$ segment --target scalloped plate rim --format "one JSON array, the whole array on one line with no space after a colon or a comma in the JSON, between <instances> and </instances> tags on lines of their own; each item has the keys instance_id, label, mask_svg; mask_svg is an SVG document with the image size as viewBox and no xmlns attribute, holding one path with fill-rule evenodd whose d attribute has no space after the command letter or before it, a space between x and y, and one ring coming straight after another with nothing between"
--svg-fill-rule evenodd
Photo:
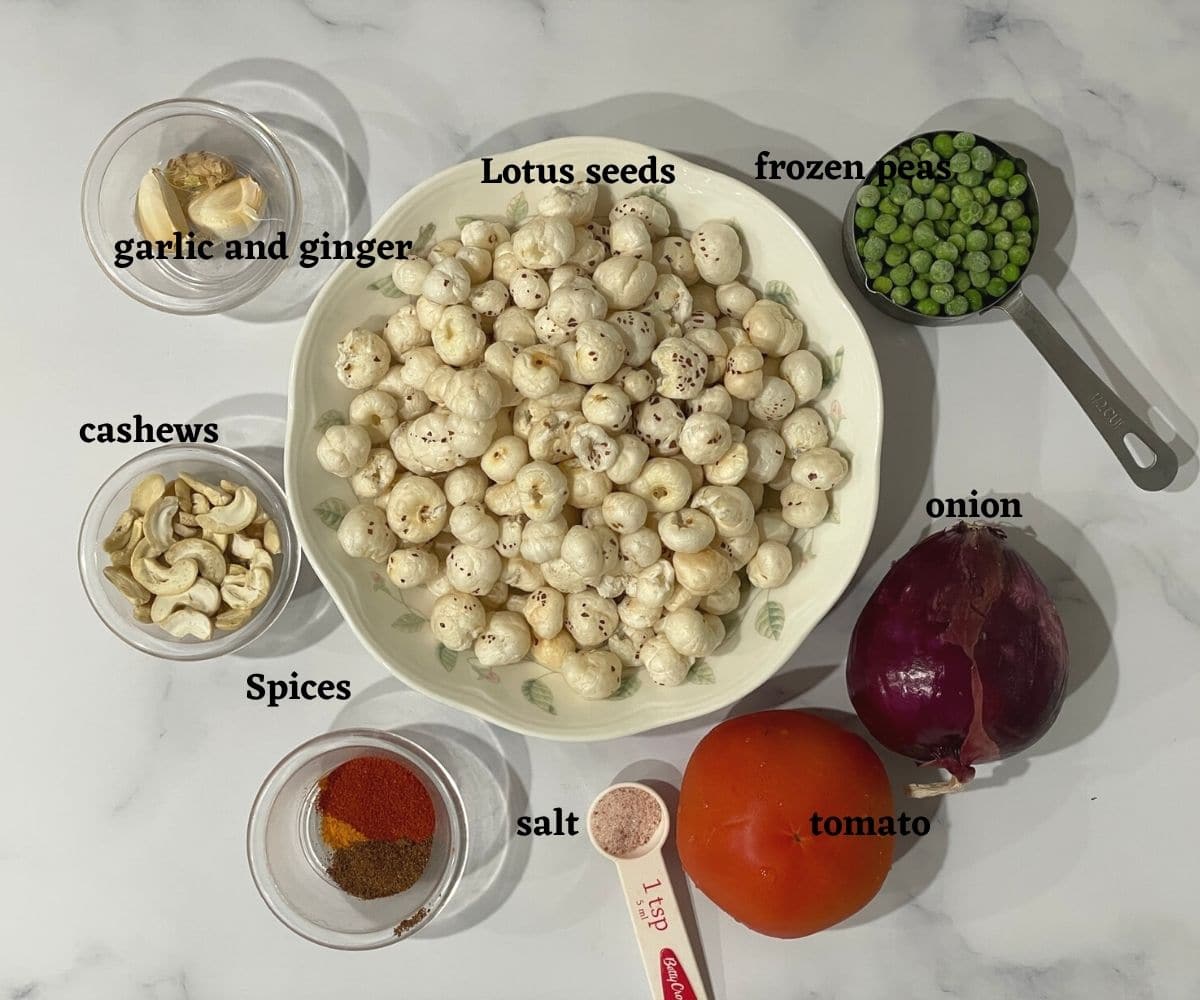
<instances>
[{"instance_id":1,"label":"scalloped plate rim","mask_svg":"<svg viewBox=\"0 0 1200 1000\"><path fill-rule=\"evenodd\" d=\"M473 687L464 686L452 697L423 682L418 674L398 670L371 634L363 614L312 556L313 547L297 499L297 439L308 430L298 426L296 397L302 353L325 303L351 274L364 275L352 260L341 264L330 276L309 308L296 341L290 368L285 449L285 489L293 525L309 563L359 641L394 677L438 702L476 715L487 721L523 735L565 742L586 742L614 739L690 721L731 706L774 676L839 600L860 566L873 532L878 509L883 418L882 389L877 360L865 327L810 240L790 216L769 198L729 174L707 168L674 153L627 140L593 136L574 136L551 139L497 154L497 159L546 157L561 154L578 155L587 147L591 156L602 156L601 162L634 162L649 155L665 157L705 180L713 176L739 189L739 194L773 213L809 253L824 280L829 295L861 336L866 351L855 363L864 363L877 418L869 455L855 452L855 474L870 473L869 513L853 558L847 561L810 626L792 642L781 643L774 663L767 671L746 673L727 687L717 686L710 698L696 698L679 711L663 713L658 705L639 712L628 698L620 703L632 707L617 721L605 719L590 723L571 719L569 726L543 725L500 710ZM478 159L470 159L437 172L402 195L372 225L365 238L384 232L404 209L457 175L478 170ZM563 721L563 715L546 715L546 719ZM644 718L651 711L659 718Z\"/></svg>"}]
</instances>

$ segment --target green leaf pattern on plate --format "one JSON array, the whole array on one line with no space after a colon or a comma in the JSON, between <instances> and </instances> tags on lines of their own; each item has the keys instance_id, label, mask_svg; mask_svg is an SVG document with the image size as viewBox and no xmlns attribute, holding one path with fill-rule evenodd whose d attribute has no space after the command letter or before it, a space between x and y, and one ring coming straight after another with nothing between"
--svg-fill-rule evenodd
<instances>
[{"instance_id":1,"label":"green leaf pattern on plate","mask_svg":"<svg viewBox=\"0 0 1200 1000\"><path fill-rule=\"evenodd\" d=\"M419 631L426 623L426 619L418 613L411 611L407 611L394 620L391 627L396 630L406 633L411 633Z\"/></svg>"},{"instance_id":2,"label":"green leaf pattern on plate","mask_svg":"<svg viewBox=\"0 0 1200 1000\"><path fill-rule=\"evenodd\" d=\"M821 355L817 355L822 362L823 376L823 383L822 390L827 389L839 380L842 368L844 353L844 348L840 347L835 351L832 357L828 359Z\"/></svg>"},{"instance_id":3,"label":"green leaf pattern on plate","mask_svg":"<svg viewBox=\"0 0 1200 1000\"><path fill-rule=\"evenodd\" d=\"M705 684L714 684L716 679L714 671L711 665L705 660L701 660L692 666L686 678L686 683Z\"/></svg>"},{"instance_id":4,"label":"green leaf pattern on plate","mask_svg":"<svg viewBox=\"0 0 1200 1000\"><path fill-rule=\"evenodd\" d=\"M334 497L328 497L315 506L314 511L325 526L336 530L349 509L348 504L340 498Z\"/></svg>"},{"instance_id":5,"label":"green leaf pattern on plate","mask_svg":"<svg viewBox=\"0 0 1200 1000\"><path fill-rule=\"evenodd\" d=\"M785 306L795 314L797 301L794 292L788 284L782 281L773 280L767 282L764 289L764 298Z\"/></svg>"},{"instance_id":6,"label":"green leaf pattern on plate","mask_svg":"<svg viewBox=\"0 0 1200 1000\"><path fill-rule=\"evenodd\" d=\"M385 296L391 298L398 298L404 295L394 283L390 272L371 282L367 285L368 289L376 291Z\"/></svg>"},{"instance_id":7,"label":"green leaf pattern on plate","mask_svg":"<svg viewBox=\"0 0 1200 1000\"><path fill-rule=\"evenodd\" d=\"M455 668L459 655L457 651L452 650L442 644L438 644L438 659L445 671L450 672Z\"/></svg>"},{"instance_id":8,"label":"green leaf pattern on plate","mask_svg":"<svg viewBox=\"0 0 1200 1000\"><path fill-rule=\"evenodd\" d=\"M640 678L636 672L631 672L624 675L616 691L610 696L609 700L623 700L633 695L641 687L641 682Z\"/></svg>"},{"instance_id":9,"label":"green leaf pattern on plate","mask_svg":"<svg viewBox=\"0 0 1200 1000\"><path fill-rule=\"evenodd\" d=\"M343 413L335 409L330 409L321 414L314 425L314 429L323 435L330 427L342 425L346 424L346 419Z\"/></svg>"},{"instance_id":10,"label":"green leaf pattern on plate","mask_svg":"<svg viewBox=\"0 0 1200 1000\"><path fill-rule=\"evenodd\" d=\"M775 640L780 638L784 626L785 618L784 609L779 602L768 599L760 608L755 619L755 629L762 636Z\"/></svg>"},{"instance_id":11,"label":"green leaf pattern on plate","mask_svg":"<svg viewBox=\"0 0 1200 1000\"><path fill-rule=\"evenodd\" d=\"M522 696L535 707L549 714L557 714L554 704L553 692L545 682L534 677L523 682L521 686Z\"/></svg>"},{"instance_id":12,"label":"green leaf pattern on plate","mask_svg":"<svg viewBox=\"0 0 1200 1000\"><path fill-rule=\"evenodd\" d=\"M524 221L528 214L529 208L524 192L520 192L508 202L506 210L506 217L509 225L513 227L518 226Z\"/></svg>"},{"instance_id":13,"label":"green leaf pattern on plate","mask_svg":"<svg viewBox=\"0 0 1200 1000\"><path fill-rule=\"evenodd\" d=\"M417 238L414 242L410 252L414 255L419 255L423 253L432 241L436 231L436 225L432 222L428 222L420 228Z\"/></svg>"}]
</instances>

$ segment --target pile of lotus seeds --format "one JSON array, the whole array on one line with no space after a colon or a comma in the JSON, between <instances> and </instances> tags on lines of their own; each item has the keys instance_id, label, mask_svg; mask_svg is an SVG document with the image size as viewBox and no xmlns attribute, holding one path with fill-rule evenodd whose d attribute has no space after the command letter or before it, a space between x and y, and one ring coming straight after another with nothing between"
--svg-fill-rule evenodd
<instances>
[{"instance_id":1,"label":"pile of lotus seeds","mask_svg":"<svg viewBox=\"0 0 1200 1000\"><path fill-rule=\"evenodd\" d=\"M1037 224L1024 201L1029 182L1013 160L998 156L970 132L916 138L880 159L895 168L906 161L921 169L917 176L883 178L881 170L857 190L855 215L856 247L872 289L887 296L898 305L928 316L959 316L975 312L1006 294L1029 262Z\"/></svg>"},{"instance_id":2,"label":"pile of lotus seeds","mask_svg":"<svg viewBox=\"0 0 1200 1000\"><path fill-rule=\"evenodd\" d=\"M382 563L396 588L427 587L435 597L429 623L438 641L452 650L472 650L482 666L503 666L532 656L586 699L605 699L617 690L624 670L643 665L656 684L679 685L697 659L715 651L726 634L720 616L739 607L742 570L756 588L779 587L792 572L793 532L819 525L829 510L828 492L847 476L848 461L829 445L828 425L811 403L824 385L820 360L803 346L804 326L784 305L760 297L741 279L742 247L738 233L724 221L705 221L690 238L673 234L665 204L644 194L627 198L596 219L597 187L580 184L553 190L514 234L498 221L472 221L420 258L396 262L392 280L407 298L381 331L354 328L337 345L336 375L355 395L347 424L328 428L316 448L322 467L349 482L360 502L342 518L337 537L347 554Z\"/></svg>"}]
</instances>

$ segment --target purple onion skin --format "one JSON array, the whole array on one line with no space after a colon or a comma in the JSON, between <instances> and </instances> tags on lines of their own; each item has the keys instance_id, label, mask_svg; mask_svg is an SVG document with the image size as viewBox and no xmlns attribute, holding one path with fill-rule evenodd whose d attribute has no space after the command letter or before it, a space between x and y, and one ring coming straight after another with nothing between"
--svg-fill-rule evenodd
<instances>
[{"instance_id":1,"label":"purple onion skin","mask_svg":"<svg viewBox=\"0 0 1200 1000\"><path fill-rule=\"evenodd\" d=\"M861 613L851 639L846 676L850 698L864 725L881 744L920 763L946 768L960 784L974 777L973 765L1016 754L1035 743L1053 724L1063 701L1069 663L1067 641L1061 620L1045 586L1028 563L1005 544L1005 533L996 527L961 523L922 540L893 565Z\"/></svg>"}]
</instances>

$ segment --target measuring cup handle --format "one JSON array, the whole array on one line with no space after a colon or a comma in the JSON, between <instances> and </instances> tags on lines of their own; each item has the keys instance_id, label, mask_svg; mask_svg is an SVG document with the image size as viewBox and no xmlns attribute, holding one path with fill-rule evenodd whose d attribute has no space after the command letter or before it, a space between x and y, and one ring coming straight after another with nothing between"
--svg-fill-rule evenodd
<instances>
[{"instance_id":1,"label":"measuring cup handle","mask_svg":"<svg viewBox=\"0 0 1200 1000\"><path fill-rule=\"evenodd\" d=\"M1147 491L1161 491L1173 481L1178 469L1178 458L1161 438L1140 418L1130 410L1065 341L1024 293L1019 291L1001 306L1018 325L1078 402L1136 485ZM1125 442L1131 434L1155 457L1149 466L1140 465Z\"/></svg>"}]
</instances>

